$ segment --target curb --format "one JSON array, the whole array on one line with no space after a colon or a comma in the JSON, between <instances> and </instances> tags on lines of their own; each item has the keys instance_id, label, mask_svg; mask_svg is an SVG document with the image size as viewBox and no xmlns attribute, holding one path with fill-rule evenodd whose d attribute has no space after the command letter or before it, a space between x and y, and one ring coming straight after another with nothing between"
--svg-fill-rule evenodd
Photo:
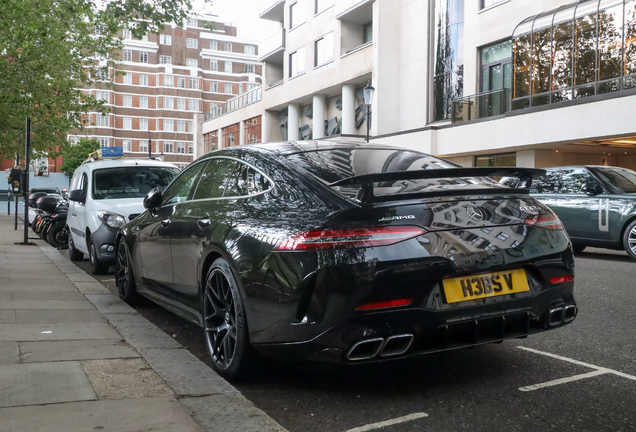
<instances>
[{"instance_id":1,"label":"curb","mask_svg":"<svg viewBox=\"0 0 636 432\"><path fill-rule=\"evenodd\" d=\"M105 287L65 257L56 249L47 244L38 244L39 248L85 297L91 303L99 310L120 335L139 353L167 384L175 394L177 400L203 430L209 432L222 430L226 432L288 432L284 428L242 395L239 391L167 334L143 317L135 310L112 293Z\"/></svg>"}]
</instances>

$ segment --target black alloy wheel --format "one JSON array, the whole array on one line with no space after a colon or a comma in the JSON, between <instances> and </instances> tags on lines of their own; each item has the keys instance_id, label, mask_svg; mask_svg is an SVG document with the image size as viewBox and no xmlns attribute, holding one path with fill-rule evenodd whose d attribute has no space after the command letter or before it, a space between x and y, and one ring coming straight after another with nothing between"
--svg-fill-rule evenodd
<instances>
[{"instance_id":1,"label":"black alloy wheel","mask_svg":"<svg viewBox=\"0 0 636 432\"><path fill-rule=\"evenodd\" d=\"M130 304L135 304L139 299L139 295L137 294L131 260L127 245L123 239L118 242L117 251L116 264L115 279L120 299L121 299Z\"/></svg>"},{"instance_id":2,"label":"black alloy wheel","mask_svg":"<svg viewBox=\"0 0 636 432\"><path fill-rule=\"evenodd\" d=\"M204 301L204 319L205 341L215 369L222 376L227 379L237 379L245 375L252 356L249 344L247 340L247 326L243 303L238 287L228 263L220 257L212 265L205 280Z\"/></svg>"},{"instance_id":3,"label":"black alloy wheel","mask_svg":"<svg viewBox=\"0 0 636 432\"><path fill-rule=\"evenodd\" d=\"M47 236L47 242L53 247L61 249L66 249L68 246L68 232L66 227L64 223L59 222L53 224L48 231Z\"/></svg>"},{"instance_id":4,"label":"black alloy wheel","mask_svg":"<svg viewBox=\"0 0 636 432\"><path fill-rule=\"evenodd\" d=\"M76 262L76 261L80 261L84 259L84 254L76 249L73 241L73 237L67 224L66 228L68 235L68 242L69 256L70 260Z\"/></svg>"},{"instance_id":5,"label":"black alloy wheel","mask_svg":"<svg viewBox=\"0 0 636 432\"><path fill-rule=\"evenodd\" d=\"M94 275L99 275L104 274L108 272L108 266L100 261L97 255L96 247L91 239L89 246L89 258L91 266L91 273Z\"/></svg>"}]
</instances>

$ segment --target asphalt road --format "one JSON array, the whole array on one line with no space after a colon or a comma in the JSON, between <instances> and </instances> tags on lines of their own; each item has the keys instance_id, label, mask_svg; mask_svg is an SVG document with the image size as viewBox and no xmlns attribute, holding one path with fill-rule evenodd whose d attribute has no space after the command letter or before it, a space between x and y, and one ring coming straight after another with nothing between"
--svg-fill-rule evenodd
<instances>
[{"instance_id":1,"label":"asphalt road","mask_svg":"<svg viewBox=\"0 0 636 432\"><path fill-rule=\"evenodd\" d=\"M235 385L251 401L292 432L368 430L397 431L583 431L636 431L636 268L636 261L631 261L625 253L589 249L576 257L576 298L580 311L574 323L564 328L523 339L385 364L349 367L314 364L284 364L264 363L260 372L248 382ZM172 336L198 357L209 364L201 330L149 301L136 308L140 313ZM115 293L114 274L95 277ZM77 264L86 270L89 264L85 261Z\"/></svg>"}]
</instances>

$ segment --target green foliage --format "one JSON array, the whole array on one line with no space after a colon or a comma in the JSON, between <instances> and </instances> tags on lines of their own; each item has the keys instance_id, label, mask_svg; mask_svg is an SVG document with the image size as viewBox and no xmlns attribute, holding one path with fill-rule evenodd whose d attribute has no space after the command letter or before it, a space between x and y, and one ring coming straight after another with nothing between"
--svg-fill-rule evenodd
<instances>
[{"instance_id":1,"label":"green foliage","mask_svg":"<svg viewBox=\"0 0 636 432\"><path fill-rule=\"evenodd\" d=\"M95 81L98 72L117 65L116 53L124 46L118 32L129 27L134 37L140 38L150 32L158 33L163 27L163 23L174 22L181 26L192 12L191 0L2 0L0 4L0 158L12 158L15 151L24 154L25 128L26 116L32 119L32 149L37 152L48 152L53 155L66 146L66 134L73 129L81 129L87 124L83 114L89 111L108 112L103 103L90 96L82 95L80 89L93 86L113 86L108 82Z\"/></svg>"},{"instance_id":2,"label":"green foliage","mask_svg":"<svg viewBox=\"0 0 636 432\"><path fill-rule=\"evenodd\" d=\"M61 153L63 158L63 164L60 168L61 171L67 174L69 178L72 178L74 171L81 165L83 161L87 159L89 155L100 148L99 142L95 139L81 139L77 144L65 146Z\"/></svg>"}]
</instances>

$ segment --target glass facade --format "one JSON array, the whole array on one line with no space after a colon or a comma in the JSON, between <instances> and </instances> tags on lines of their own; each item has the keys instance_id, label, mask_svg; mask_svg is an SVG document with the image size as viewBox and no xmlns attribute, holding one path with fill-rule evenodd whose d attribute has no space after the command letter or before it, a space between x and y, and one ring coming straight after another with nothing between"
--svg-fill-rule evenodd
<instances>
[{"instance_id":1,"label":"glass facade","mask_svg":"<svg viewBox=\"0 0 636 432\"><path fill-rule=\"evenodd\" d=\"M434 121L451 119L452 101L463 97L463 49L464 27L464 0L435 0L435 32L434 51L433 116Z\"/></svg>"},{"instance_id":2,"label":"glass facade","mask_svg":"<svg viewBox=\"0 0 636 432\"><path fill-rule=\"evenodd\" d=\"M513 33L513 110L559 102L623 90L636 87L636 0L588 0L565 5L557 9L528 18L519 24Z\"/></svg>"}]
</instances>

